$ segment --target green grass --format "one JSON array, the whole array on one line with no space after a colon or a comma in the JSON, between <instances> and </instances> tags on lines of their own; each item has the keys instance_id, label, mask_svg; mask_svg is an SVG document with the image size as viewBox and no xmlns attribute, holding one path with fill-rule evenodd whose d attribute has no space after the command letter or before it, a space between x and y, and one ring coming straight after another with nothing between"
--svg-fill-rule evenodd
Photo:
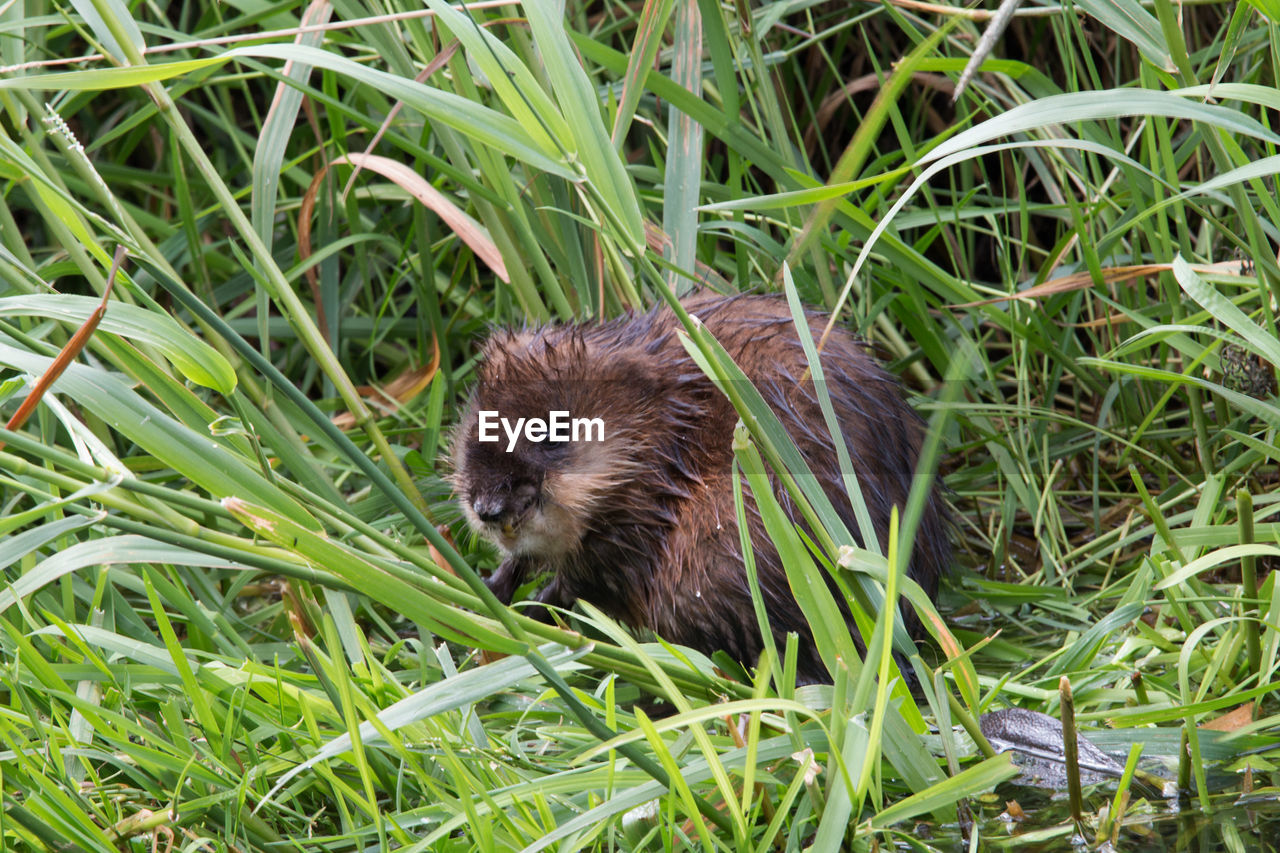
<instances>
[{"instance_id":1,"label":"green grass","mask_svg":"<svg viewBox=\"0 0 1280 853\"><path fill-rule=\"evenodd\" d=\"M114 851L169 843L191 850L860 849L918 841L912 825L926 821L946 848L969 808L979 837L1006 833L978 796L1013 774L1007 757L984 758L954 726L1011 703L1056 715L1065 676L1083 732L1123 758L1133 742L1204 811L1278 783L1280 635L1277 364L1279 26L1271 3L1086 3L1025 7L953 107L951 97L983 22L886 4L570 4L565 18L548 2L460 11L431 0L426 11L345 1L326 20L351 24L293 37L305 5L33 3L0 10L0 396L6 419L97 303L117 244L130 252L102 326L25 427L0 431L0 848ZM813 551L772 505L759 508L834 669L832 686L795 687L786 647L734 678L584 607L586 634L544 625L500 606L477 577L495 556L465 533L443 478L442 448L475 366L476 343L493 324L614 316L700 284L728 290L776 290L829 311L873 342L931 420L957 521L958 567L939 604L938 634L911 658L921 689L895 683L889 621L870 624L864 665L821 578L835 567L856 601L882 592L932 610L898 569L898 542L884 555L858 551L767 416L736 436L738 485L789 471L793 500L810 508ZM1086 813L1113 807L1087 834L1128 836L1116 809L1145 816L1160 797L1128 785L1086 793ZM708 335L690 334L697 359L732 391L735 370ZM418 387L394 410L364 391L417 369ZM1049 812L1029 818L1041 838L1066 839L1075 828ZM1198 727L1252 701L1226 733Z\"/></svg>"}]
</instances>

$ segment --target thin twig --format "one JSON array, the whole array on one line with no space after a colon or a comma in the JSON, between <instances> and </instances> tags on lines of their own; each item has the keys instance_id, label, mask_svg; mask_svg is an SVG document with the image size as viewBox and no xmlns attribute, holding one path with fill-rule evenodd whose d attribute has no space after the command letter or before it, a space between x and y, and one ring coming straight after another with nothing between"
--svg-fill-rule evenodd
<instances>
[{"instance_id":1,"label":"thin twig","mask_svg":"<svg viewBox=\"0 0 1280 853\"><path fill-rule=\"evenodd\" d=\"M327 23L232 35L146 47L140 51L143 56L222 45L290 38L306 33L342 30L434 16L435 12L428 8L409 11ZM102 53L96 53L73 57L35 61L0 67L0 74L4 74L101 60L106 58ZM454 9L484 9L510 5L510 0L478 0L474 2L455 5Z\"/></svg>"}]
</instances>

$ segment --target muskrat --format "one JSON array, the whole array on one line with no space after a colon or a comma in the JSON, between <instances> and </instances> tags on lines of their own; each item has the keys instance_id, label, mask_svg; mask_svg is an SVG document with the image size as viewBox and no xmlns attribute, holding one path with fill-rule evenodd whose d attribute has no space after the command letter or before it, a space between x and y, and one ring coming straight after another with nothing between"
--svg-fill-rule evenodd
<instances>
[{"instance_id":1,"label":"muskrat","mask_svg":"<svg viewBox=\"0 0 1280 853\"><path fill-rule=\"evenodd\" d=\"M487 582L499 600L509 604L519 585L543 571L554 575L536 597L542 604L567 607L580 597L622 622L706 653L723 650L745 665L754 665L763 646L741 553L731 479L733 433L738 416L730 402L699 369L676 336L681 323L664 307L598 324L556 325L497 332L488 340L471 400L452 435L453 482L465 517L476 532L498 545L505 559ZM855 538L858 529L790 311L780 297L699 295L682 302L718 339L772 407ZM827 339L821 357L827 387L874 526L884 547L892 507L906 505L925 426L902 398L898 384L850 333L837 329ZM789 631L801 638L797 675L800 683L830 681L753 501L746 500L747 515L760 585L772 631L781 649ZM932 599L950 555L944 506L935 481L918 527L909 572ZM545 422L531 435L516 425L521 417ZM816 339L825 324L820 314L807 316ZM779 492L782 506L791 512L791 502ZM908 626L919 627L908 611Z\"/></svg>"}]
</instances>

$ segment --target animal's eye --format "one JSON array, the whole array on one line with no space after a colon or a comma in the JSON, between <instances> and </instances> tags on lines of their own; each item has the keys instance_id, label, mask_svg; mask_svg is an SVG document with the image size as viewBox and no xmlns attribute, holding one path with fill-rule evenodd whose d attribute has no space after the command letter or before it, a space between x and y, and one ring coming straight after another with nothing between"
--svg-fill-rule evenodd
<instances>
[{"instance_id":1,"label":"animal's eye","mask_svg":"<svg viewBox=\"0 0 1280 853\"><path fill-rule=\"evenodd\" d=\"M570 448L570 441L548 441L538 445L540 453L544 458L551 460L557 460L566 456Z\"/></svg>"}]
</instances>

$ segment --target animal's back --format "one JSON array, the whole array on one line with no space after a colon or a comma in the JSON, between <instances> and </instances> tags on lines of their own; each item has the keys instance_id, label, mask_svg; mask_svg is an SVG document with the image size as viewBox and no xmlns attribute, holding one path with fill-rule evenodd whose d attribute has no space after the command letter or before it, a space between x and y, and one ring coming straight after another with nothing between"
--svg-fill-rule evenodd
<instances>
[{"instance_id":1,"label":"animal's back","mask_svg":"<svg viewBox=\"0 0 1280 853\"><path fill-rule=\"evenodd\" d=\"M693 445L703 486L684 505L666 546L667 567L650 604L650 622L659 635L697 648L722 647L740 659L751 660L760 653L761 641L743 565L731 483L731 438L738 414L699 372L692 384L717 402L701 425L705 436ZM858 539L859 530L813 381L807 377L809 364L786 303L774 296L700 297L685 302L686 309L705 323L778 416L851 533ZM874 526L884 547L892 506L903 508L912 485L924 424L902 398L899 385L849 332L837 328L828 338L820 355L826 387ZM752 500L745 501L758 576L772 628L781 649L787 631L808 637L807 622L796 604L783 569ZM925 507L910 573L932 598L949 557L945 519L936 488ZM800 674L805 681L829 678L810 640L801 647ZM674 336L664 337L663 355L678 370L698 370ZM811 313L809 325L815 343L825 329L825 318ZM784 508L798 521L788 497L775 487ZM913 615L908 615L908 626L919 627ZM667 312L672 328L678 322Z\"/></svg>"}]
</instances>

